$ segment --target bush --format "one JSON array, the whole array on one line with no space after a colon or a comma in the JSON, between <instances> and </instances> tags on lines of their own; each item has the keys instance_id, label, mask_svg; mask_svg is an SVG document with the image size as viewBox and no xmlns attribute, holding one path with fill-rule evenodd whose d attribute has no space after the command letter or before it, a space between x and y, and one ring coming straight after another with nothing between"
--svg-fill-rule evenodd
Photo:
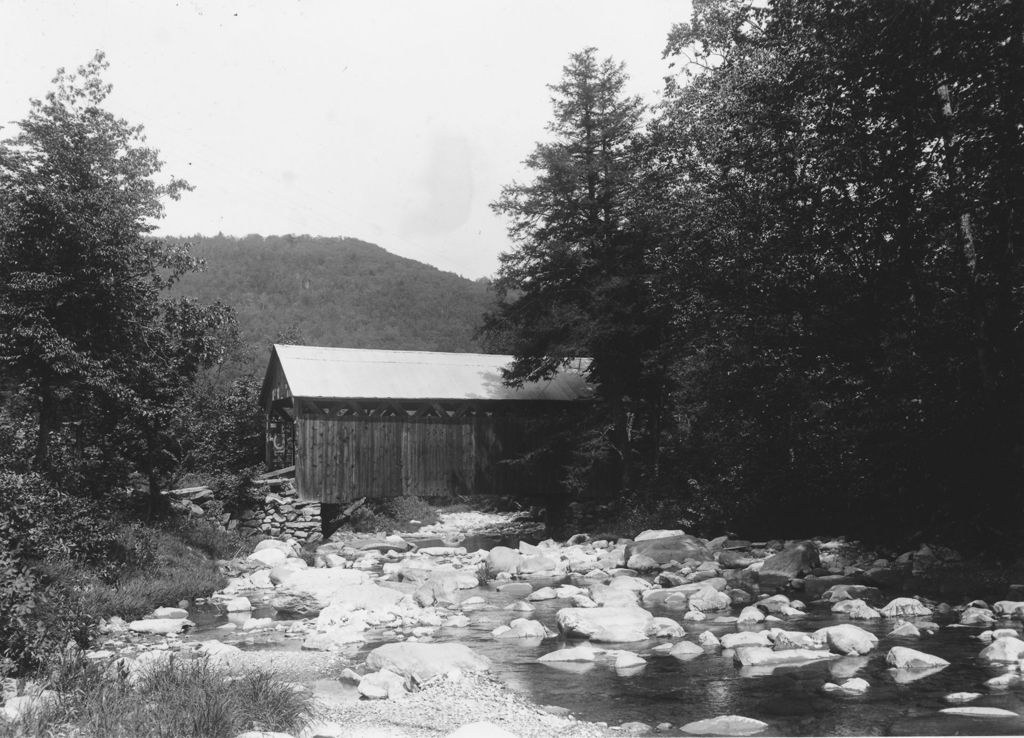
<instances>
[{"instance_id":1,"label":"bush","mask_svg":"<svg viewBox=\"0 0 1024 738\"><path fill-rule=\"evenodd\" d=\"M60 690L60 699L50 706L32 712L16 725L0 726L0 736L31 735L72 735L92 738L149 736L159 738L229 738L249 730L298 732L312 717L312 699L273 673L254 669L237 677L210 664L205 658L188 660L178 659L151 671L134 686L114 672L72 654L53 660L47 679L49 685Z\"/></svg>"},{"instance_id":2,"label":"bush","mask_svg":"<svg viewBox=\"0 0 1024 738\"><path fill-rule=\"evenodd\" d=\"M357 532L374 533L397 531L406 532L415 531L422 525L428 525L438 522L439 518L437 510L420 497L403 497L387 499L380 503L369 503L357 509L345 520L336 519L331 523Z\"/></svg>"}]
</instances>

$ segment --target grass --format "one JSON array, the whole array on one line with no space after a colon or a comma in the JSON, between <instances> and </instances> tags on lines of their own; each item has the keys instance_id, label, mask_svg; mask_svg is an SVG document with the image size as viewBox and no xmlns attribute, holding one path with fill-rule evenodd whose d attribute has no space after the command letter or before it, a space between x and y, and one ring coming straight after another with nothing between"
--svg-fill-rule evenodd
<instances>
[{"instance_id":1,"label":"grass","mask_svg":"<svg viewBox=\"0 0 1024 738\"><path fill-rule=\"evenodd\" d=\"M154 558L152 563L144 568L127 571L111 584L94 579L82 588L83 609L98 618L108 618L116 614L128 620L140 618L158 606L175 606L179 601L207 595L225 586L226 581L209 555L210 550L221 552L235 545L229 539L214 547L206 532L199 533L206 544L201 551L193 545L195 540L194 526L181 525L153 531Z\"/></svg>"},{"instance_id":2,"label":"grass","mask_svg":"<svg viewBox=\"0 0 1024 738\"><path fill-rule=\"evenodd\" d=\"M248 730L291 732L300 730L313 716L311 697L272 673L261 670L251 670L237 676L217 667L204 658L179 658L149 671L134 683L115 671L86 661L79 653L60 657L52 664L46 682L61 693L53 704L28 712L17 724L0 724L0 737L49 736L56 738L133 738L140 736L159 738L230 738Z\"/></svg>"}]
</instances>

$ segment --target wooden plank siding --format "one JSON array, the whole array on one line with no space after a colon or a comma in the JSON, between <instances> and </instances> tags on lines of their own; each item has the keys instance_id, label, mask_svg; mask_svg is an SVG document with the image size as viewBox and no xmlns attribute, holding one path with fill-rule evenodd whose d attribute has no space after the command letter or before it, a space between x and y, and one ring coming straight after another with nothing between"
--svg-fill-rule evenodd
<instances>
[{"instance_id":1,"label":"wooden plank siding","mask_svg":"<svg viewBox=\"0 0 1024 738\"><path fill-rule=\"evenodd\" d=\"M332 503L345 503L365 496L375 499L402 496L438 497L459 494L497 492L494 465L499 461L504 445L499 438L503 418L480 414L457 417L425 417L340 414L307 407L303 402L295 424L297 485L301 498Z\"/></svg>"}]
</instances>

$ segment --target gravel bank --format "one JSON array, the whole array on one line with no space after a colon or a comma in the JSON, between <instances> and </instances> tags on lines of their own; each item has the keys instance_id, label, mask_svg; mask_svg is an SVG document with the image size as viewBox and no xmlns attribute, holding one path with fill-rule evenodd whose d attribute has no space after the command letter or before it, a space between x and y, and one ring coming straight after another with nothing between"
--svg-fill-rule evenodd
<instances>
[{"instance_id":1,"label":"gravel bank","mask_svg":"<svg viewBox=\"0 0 1024 738\"><path fill-rule=\"evenodd\" d=\"M360 701L346 707L329 709L324 718L345 727L345 737L366 738L381 736L395 736L399 738L432 738L448 735L464 725L484 721L492 723L521 738L545 738L556 735L562 738L587 738L609 735L609 731L593 724L549 714L514 693L501 683L485 675L465 674L458 678L440 677L430 682L421 690L399 700Z\"/></svg>"}]
</instances>

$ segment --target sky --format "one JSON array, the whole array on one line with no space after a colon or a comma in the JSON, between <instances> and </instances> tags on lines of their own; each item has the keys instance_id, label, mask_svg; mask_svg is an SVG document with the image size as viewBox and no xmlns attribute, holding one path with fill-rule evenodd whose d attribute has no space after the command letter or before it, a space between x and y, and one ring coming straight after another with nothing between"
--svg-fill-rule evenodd
<instances>
[{"instance_id":1,"label":"sky","mask_svg":"<svg viewBox=\"0 0 1024 738\"><path fill-rule=\"evenodd\" d=\"M196 188L168 206L158 232L167 235L304 234L354 237L471 279L494 274L500 252L511 249L504 219L489 209L503 185L531 178L521 163L545 133L551 114L549 84L556 83L570 54L590 46L627 64L631 92L654 102L669 68L660 55L673 23L689 20L690 0L249 0L0 0L0 136L27 113L30 99L44 96L58 67L77 68L103 49L110 64L106 79L115 86L107 107L130 122L144 125L149 145L160 151L165 174L183 177Z\"/></svg>"}]
</instances>

